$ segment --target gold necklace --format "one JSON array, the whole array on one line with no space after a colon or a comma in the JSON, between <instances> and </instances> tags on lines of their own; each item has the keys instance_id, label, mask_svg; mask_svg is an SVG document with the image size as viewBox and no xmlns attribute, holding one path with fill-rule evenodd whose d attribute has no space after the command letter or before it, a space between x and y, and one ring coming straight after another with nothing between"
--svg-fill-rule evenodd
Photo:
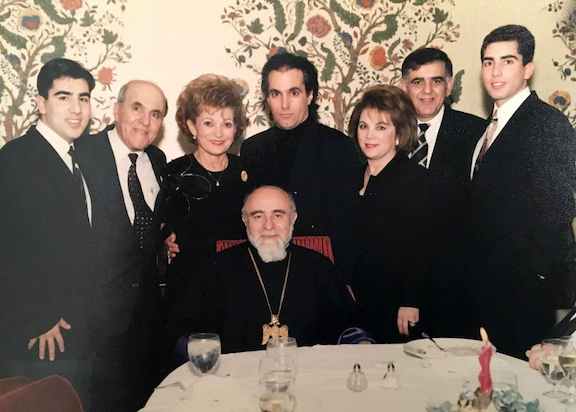
<instances>
[{"instance_id":1,"label":"gold necklace","mask_svg":"<svg viewBox=\"0 0 576 412\"><path fill-rule=\"evenodd\" d=\"M258 278L271 316L271 321L267 324L263 324L262 329L263 332L262 337L262 346L268 343L269 339L281 337L288 337L288 325L281 325L280 320L280 315L284 300L287 283L291 261L291 251L288 255L288 261L280 300L277 314L273 313L267 292L259 269L252 252L248 247L248 251Z\"/></svg>"}]
</instances>

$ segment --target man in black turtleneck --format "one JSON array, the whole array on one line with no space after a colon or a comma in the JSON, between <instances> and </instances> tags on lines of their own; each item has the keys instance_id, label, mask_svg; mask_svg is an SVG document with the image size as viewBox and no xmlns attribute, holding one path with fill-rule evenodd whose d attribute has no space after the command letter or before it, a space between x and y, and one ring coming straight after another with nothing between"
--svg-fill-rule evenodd
<instances>
[{"instance_id":1,"label":"man in black turtleneck","mask_svg":"<svg viewBox=\"0 0 576 412\"><path fill-rule=\"evenodd\" d=\"M295 222L298 216L293 199L287 192L276 186L264 186L257 189L246 198L242 211L242 217L249 241L226 250L218 255L210 273L206 273L206 289L200 292L192 286L179 303L178 316L171 319L171 331L176 337L195 331L206 331L217 332L221 338L223 352L234 352L263 349L263 327L273 326L275 320L280 329L287 327L288 336L296 338L298 345L335 344L339 336L349 325L353 309L352 299L330 261L319 253L290 243Z\"/></svg>"},{"instance_id":2,"label":"man in black turtleneck","mask_svg":"<svg viewBox=\"0 0 576 412\"><path fill-rule=\"evenodd\" d=\"M317 69L306 58L288 53L280 53L271 57L263 68L261 86L264 97L264 106L274 124L271 128L246 140L241 148L241 156L255 186L268 184L280 186L294 196L299 212L299 218L295 226L295 235L329 235L332 239L338 257L338 233L342 233L342 216L358 188L357 178L361 173L359 157L351 140L339 131L319 123L316 102L319 87Z\"/></svg>"}]
</instances>

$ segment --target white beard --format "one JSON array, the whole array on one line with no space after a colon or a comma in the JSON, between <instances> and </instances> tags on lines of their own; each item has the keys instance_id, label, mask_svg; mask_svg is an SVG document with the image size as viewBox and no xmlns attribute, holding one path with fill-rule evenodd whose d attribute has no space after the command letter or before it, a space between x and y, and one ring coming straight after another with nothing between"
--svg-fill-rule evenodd
<instances>
[{"instance_id":1,"label":"white beard","mask_svg":"<svg viewBox=\"0 0 576 412\"><path fill-rule=\"evenodd\" d=\"M265 241L253 237L249 234L247 234L249 240L252 245L256 248L259 255L262 260L266 263L280 261L286 258L287 254L286 249L289 243L289 239L291 238L291 232L288 239L277 238L273 239L268 239Z\"/></svg>"}]
</instances>

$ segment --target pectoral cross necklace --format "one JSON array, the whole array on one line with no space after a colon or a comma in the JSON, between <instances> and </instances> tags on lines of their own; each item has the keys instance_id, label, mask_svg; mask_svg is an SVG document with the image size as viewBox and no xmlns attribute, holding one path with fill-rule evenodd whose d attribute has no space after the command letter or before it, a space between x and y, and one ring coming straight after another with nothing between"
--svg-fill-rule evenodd
<instances>
[{"instance_id":1,"label":"pectoral cross necklace","mask_svg":"<svg viewBox=\"0 0 576 412\"><path fill-rule=\"evenodd\" d=\"M262 345L266 345L269 340L273 338L284 337L288 337L288 325L281 325L280 320L280 315L283 305L291 261L291 254L289 251L287 266L285 274L284 281L277 313L275 314L272 310L267 291L257 264L250 248L247 248L263 292L269 311L271 318L270 322L262 325Z\"/></svg>"}]
</instances>

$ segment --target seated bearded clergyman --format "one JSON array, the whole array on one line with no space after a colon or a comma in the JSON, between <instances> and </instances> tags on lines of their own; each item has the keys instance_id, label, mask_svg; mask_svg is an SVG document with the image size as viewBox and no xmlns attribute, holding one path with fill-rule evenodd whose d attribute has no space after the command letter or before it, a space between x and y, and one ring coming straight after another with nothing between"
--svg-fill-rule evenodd
<instances>
[{"instance_id":1,"label":"seated bearded clergyman","mask_svg":"<svg viewBox=\"0 0 576 412\"><path fill-rule=\"evenodd\" d=\"M226 250L218 255L212 268L205 273L196 273L192 276L203 276L201 284L208 285L202 290L196 290L193 282L177 304L178 318L171 319L171 332L180 336L194 332L217 332L221 337L223 353L262 349L269 337L277 334L295 337L299 345L335 344L341 332L348 326L353 305L352 299L330 260L318 253L295 245L290 242L297 213L293 199L283 190L274 186L261 186L246 197L242 211L242 217L249 241Z\"/></svg>"}]
</instances>

